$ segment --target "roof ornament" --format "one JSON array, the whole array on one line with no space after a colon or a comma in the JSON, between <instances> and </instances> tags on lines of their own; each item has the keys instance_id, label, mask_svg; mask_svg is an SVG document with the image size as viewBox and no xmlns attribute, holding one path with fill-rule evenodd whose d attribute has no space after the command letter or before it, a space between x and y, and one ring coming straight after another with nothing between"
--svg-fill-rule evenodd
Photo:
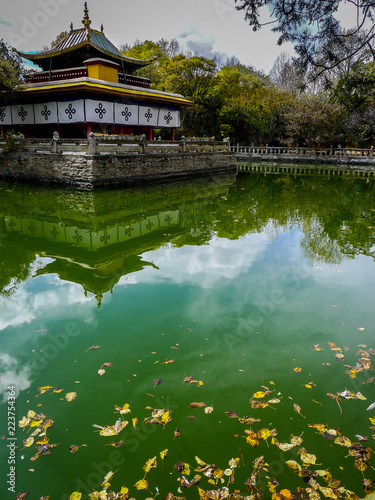
<instances>
[{"instance_id":1,"label":"roof ornament","mask_svg":"<svg viewBox=\"0 0 375 500\"><path fill-rule=\"evenodd\" d=\"M87 2L85 2L84 7L84 17L82 21L84 28L89 29L90 27L91 21L89 18L88 11Z\"/></svg>"},{"instance_id":2,"label":"roof ornament","mask_svg":"<svg viewBox=\"0 0 375 500\"><path fill-rule=\"evenodd\" d=\"M104 27L102 23L101 25L101 31L103 34L104 31Z\"/></svg>"},{"instance_id":3,"label":"roof ornament","mask_svg":"<svg viewBox=\"0 0 375 500\"><path fill-rule=\"evenodd\" d=\"M73 22L71 22L70 26L70 30L72 33L73 29Z\"/></svg>"}]
</instances>

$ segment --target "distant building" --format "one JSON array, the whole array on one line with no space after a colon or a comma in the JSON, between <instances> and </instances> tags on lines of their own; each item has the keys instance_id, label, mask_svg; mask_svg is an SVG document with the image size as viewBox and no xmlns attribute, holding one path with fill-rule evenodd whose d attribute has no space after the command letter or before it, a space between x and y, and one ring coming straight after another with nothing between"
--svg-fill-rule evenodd
<instances>
[{"instance_id":1,"label":"distant building","mask_svg":"<svg viewBox=\"0 0 375 500\"><path fill-rule=\"evenodd\" d=\"M75 138L86 137L92 132L126 135L136 135L145 134L147 139L153 139L153 128L171 128L171 138L174 139L174 130L180 126L180 110L182 105L188 105L192 103L180 95L150 89L151 80L134 75L135 71L150 64L153 60L140 60L124 56L105 36L102 25L100 31L92 29L87 6L85 1L83 27L75 30L72 23L69 34L50 50L34 53L26 53L15 50L20 56L40 66L41 70L29 75L26 88L19 93L17 100L14 104L0 108L0 123L3 134L10 129L24 133L26 137L52 137L53 132L57 130L62 138Z\"/></svg>"}]
</instances>

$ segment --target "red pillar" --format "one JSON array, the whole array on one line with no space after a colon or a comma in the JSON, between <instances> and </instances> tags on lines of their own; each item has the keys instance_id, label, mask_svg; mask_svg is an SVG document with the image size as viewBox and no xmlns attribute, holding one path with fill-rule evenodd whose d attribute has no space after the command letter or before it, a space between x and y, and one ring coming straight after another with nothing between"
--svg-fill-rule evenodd
<instances>
[{"instance_id":1,"label":"red pillar","mask_svg":"<svg viewBox=\"0 0 375 500\"><path fill-rule=\"evenodd\" d=\"M87 140L89 137L92 129L91 124L92 123L87 123Z\"/></svg>"},{"instance_id":2,"label":"red pillar","mask_svg":"<svg viewBox=\"0 0 375 500\"><path fill-rule=\"evenodd\" d=\"M172 128L171 131L171 141L175 141L175 128Z\"/></svg>"}]
</instances>

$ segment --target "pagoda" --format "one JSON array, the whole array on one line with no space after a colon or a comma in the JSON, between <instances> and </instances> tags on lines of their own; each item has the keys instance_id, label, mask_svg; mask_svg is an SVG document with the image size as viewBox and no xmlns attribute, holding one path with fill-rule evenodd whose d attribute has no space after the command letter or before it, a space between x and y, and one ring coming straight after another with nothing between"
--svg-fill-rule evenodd
<instances>
[{"instance_id":1,"label":"pagoda","mask_svg":"<svg viewBox=\"0 0 375 500\"><path fill-rule=\"evenodd\" d=\"M171 137L173 141L175 131L180 125L180 106L192 104L181 95L164 92L152 89L150 80L133 74L138 70L150 64L155 59L141 60L128 57L120 52L105 35L102 24L100 31L92 29L86 1L84 7L83 27L75 30L72 23L68 34L52 49L35 53L26 53L13 49L22 57L39 66L42 69L28 75L25 88L17 95L17 101L8 106L0 107L0 123L3 135L8 129L24 133L26 137L51 137L56 130L62 138L87 138L91 132L107 134L132 135L145 135L148 140L153 140L153 128L167 128L171 130Z\"/></svg>"}]
</instances>

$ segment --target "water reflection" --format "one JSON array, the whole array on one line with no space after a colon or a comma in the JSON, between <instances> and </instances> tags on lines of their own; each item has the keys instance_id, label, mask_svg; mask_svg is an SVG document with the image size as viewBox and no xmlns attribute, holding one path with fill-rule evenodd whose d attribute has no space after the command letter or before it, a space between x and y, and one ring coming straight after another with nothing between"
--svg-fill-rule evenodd
<instances>
[{"instance_id":1,"label":"water reflection","mask_svg":"<svg viewBox=\"0 0 375 500\"><path fill-rule=\"evenodd\" d=\"M301 231L300 244L308 261L338 264L343 260L361 254L375 258L374 236L375 222L374 182L364 179L351 179L285 175L266 175L259 173L247 173L232 177L220 177L140 189L87 192L0 183L0 261L2 268L0 287L3 295L11 295L19 284L31 275L56 274L62 279L82 286L85 294L94 293L99 306L104 294L111 291L121 277L155 265L141 257L147 252L169 244L176 246L207 244L215 236L232 240L251 233L265 232L272 241L281 233L293 227ZM50 258L42 260L33 272L33 265L39 256Z\"/></svg>"}]
</instances>

